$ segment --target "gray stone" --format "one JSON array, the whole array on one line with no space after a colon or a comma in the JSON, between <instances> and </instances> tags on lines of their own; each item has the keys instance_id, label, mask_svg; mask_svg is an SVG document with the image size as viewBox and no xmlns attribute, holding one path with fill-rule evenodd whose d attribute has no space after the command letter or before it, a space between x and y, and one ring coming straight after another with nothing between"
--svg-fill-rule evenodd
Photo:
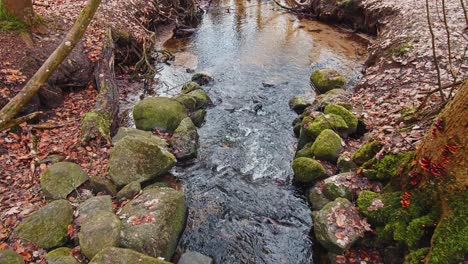
<instances>
[{"instance_id":1,"label":"gray stone","mask_svg":"<svg viewBox=\"0 0 468 264\"><path fill-rule=\"evenodd\" d=\"M80 219L84 219L90 216L95 213L105 211L103 212L108 212L112 213L113 211L111 196L107 195L102 195L104 196L98 196L90 198L85 201L78 207L79 217Z\"/></svg>"},{"instance_id":2,"label":"gray stone","mask_svg":"<svg viewBox=\"0 0 468 264\"><path fill-rule=\"evenodd\" d=\"M290 99L289 104L290 109L294 111L299 114L301 114L308 106L312 105L313 101L308 99L303 96L294 96L294 97Z\"/></svg>"},{"instance_id":3,"label":"gray stone","mask_svg":"<svg viewBox=\"0 0 468 264\"><path fill-rule=\"evenodd\" d=\"M171 263L139 253L139 252L130 249L110 247L101 251L93 258L89 264L149 264L171 264Z\"/></svg>"},{"instance_id":4,"label":"gray stone","mask_svg":"<svg viewBox=\"0 0 468 264\"><path fill-rule=\"evenodd\" d=\"M86 172L82 170L80 166L74 163L70 162L60 162L54 164L48 168L44 172L40 178L41 187L44 194L46 198L53 199L66 199L69 194L86 181L88 180L88 176Z\"/></svg>"},{"instance_id":5,"label":"gray stone","mask_svg":"<svg viewBox=\"0 0 468 264\"><path fill-rule=\"evenodd\" d=\"M81 226L79 237L81 251L87 258L91 259L102 250L108 247L118 246L119 242L122 225L119 219L115 214L110 212L101 211L93 214L85 218Z\"/></svg>"},{"instance_id":6,"label":"gray stone","mask_svg":"<svg viewBox=\"0 0 468 264\"><path fill-rule=\"evenodd\" d=\"M191 251L188 251L183 254L178 262L178 264L213 264L213 259L200 253Z\"/></svg>"},{"instance_id":7,"label":"gray stone","mask_svg":"<svg viewBox=\"0 0 468 264\"><path fill-rule=\"evenodd\" d=\"M183 119L179 126L175 131L171 139L171 144L174 151L174 155L175 155L177 159L183 159L194 158L197 154L197 150L199 146L199 138L196 126L193 123L191 119L187 117L187 118Z\"/></svg>"},{"instance_id":8,"label":"gray stone","mask_svg":"<svg viewBox=\"0 0 468 264\"><path fill-rule=\"evenodd\" d=\"M135 181L130 183L125 186L117 193L117 197L119 200L124 199L131 199L141 191L141 185L139 182Z\"/></svg>"},{"instance_id":9,"label":"gray stone","mask_svg":"<svg viewBox=\"0 0 468 264\"><path fill-rule=\"evenodd\" d=\"M326 197L325 196L323 192L323 181L322 181L318 183L308 191L308 199L311 206L313 210L319 210L323 208L324 206L330 202L330 200Z\"/></svg>"},{"instance_id":10,"label":"gray stone","mask_svg":"<svg viewBox=\"0 0 468 264\"><path fill-rule=\"evenodd\" d=\"M133 110L133 115L135 122L136 128L149 131L156 129L166 132L173 132L184 118L187 117L187 110L184 105L174 99L165 97L150 97L144 99L136 104Z\"/></svg>"},{"instance_id":11,"label":"gray stone","mask_svg":"<svg viewBox=\"0 0 468 264\"><path fill-rule=\"evenodd\" d=\"M141 130L134 128L120 127L117 133L112 139L112 143L114 144L125 137L126 136L131 135L143 137L150 137L154 135L151 132L147 131ZM161 144L165 144L162 142L166 142L163 140L161 140Z\"/></svg>"},{"instance_id":12,"label":"gray stone","mask_svg":"<svg viewBox=\"0 0 468 264\"><path fill-rule=\"evenodd\" d=\"M200 72L195 74L194 74L191 79L194 82L200 85L205 85L210 83L214 81L214 79L209 73L205 72Z\"/></svg>"},{"instance_id":13,"label":"gray stone","mask_svg":"<svg viewBox=\"0 0 468 264\"><path fill-rule=\"evenodd\" d=\"M117 192L117 187L111 180L106 177L102 176L90 176L90 187L94 194L103 193L108 194L114 196Z\"/></svg>"},{"instance_id":14,"label":"gray stone","mask_svg":"<svg viewBox=\"0 0 468 264\"><path fill-rule=\"evenodd\" d=\"M48 264L79 264L79 262L71 255L72 251L70 248L65 247L61 247L49 252L45 255Z\"/></svg>"}]
</instances>

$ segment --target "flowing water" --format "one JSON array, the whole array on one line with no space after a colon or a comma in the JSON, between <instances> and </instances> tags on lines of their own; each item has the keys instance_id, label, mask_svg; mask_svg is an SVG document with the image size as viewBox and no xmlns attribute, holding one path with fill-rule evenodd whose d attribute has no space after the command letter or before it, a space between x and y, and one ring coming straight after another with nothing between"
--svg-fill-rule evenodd
<instances>
[{"instance_id":1,"label":"flowing water","mask_svg":"<svg viewBox=\"0 0 468 264\"><path fill-rule=\"evenodd\" d=\"M295 95L315 96L308 80L310 72L316 67L329 67L337 69L345 75L351 84L359 77L362 63L363 45L353 40L353 36L328 26L286 13L269 1L222 0L212 3L194 35L185 39L172 39L165 43L165 48L174 52L176 58L172 66L164 68L159 77L161 85L156 93L163 95L177 93L181 84L191 78L186 69L211 72L216 82L206 88L215 105L209 109L204 126L199 129L200 145L198 157L192 164L178 167L172 173L182 181L189 210L187 225L179 245L182 250L194 250L213 257L216 263L312 263L312 244L309 234L312 224L311 214L305 197L291 184L292 172L290 165L294 155L296 140L293 134L291 124L296 115L288 108L288 100Z\"/></svg>"}]
</instances>

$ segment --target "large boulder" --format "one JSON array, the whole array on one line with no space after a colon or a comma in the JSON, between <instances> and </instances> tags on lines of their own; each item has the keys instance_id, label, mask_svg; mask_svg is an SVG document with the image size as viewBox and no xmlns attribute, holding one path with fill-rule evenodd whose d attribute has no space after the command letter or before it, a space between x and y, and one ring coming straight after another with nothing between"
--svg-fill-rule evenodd
<instances>
[{"instance_id":1,"label":"large boulder","mask_svg":"<svg viewBox=\"0 0 468 264\"><path fill-rule=\"evenodd\" d=\"M326 114L334 114L339 116L343 118L343 119L346 123L348 127L348 134L353 134L356 132L358 124L358 120L356 116L343 106L336 104L330 104L325 107L324 112Z\"/></svg>"},{"instance_id":2,"label":"large boulder","mask_svg":"<svg viewBox=\"0 0 468 264\"><path fill-rule=\"evenodd\" d=\"M6 249L4 250L0 250L0 263L5 264L24 264L24 261L21 255L10 249Z\"/></svg>"},{"instance_id":3,"label":"large boulder","mask_svg":"<svg viewBox=\"0 0 468 264\"><path fill-rule=\"evenodd\" d=\"M144 137L152 137L153 135L151 132L147 131L141 130L134 128L120 127L118 131L114 137L112 139L112 143L114 144L118 142L120 140L129 135ZM161 145L163 145L165 144L165 140L161 139Z\"/></svg>"},{"instance_id":4,"label":"large boulder","mask_svg":"<svg viewBox=\"0 0 468 264\"><path fill-rule=\"evenodd\" d=\"M118 217L112 212L101 211L93 214L84 219L80 229L79 238L81 251L87 258L91 259L102 250L108 247L118 246L120 238L120 234L122 225Z\"/></svg>"},{"instance_id":5,"label":"large boulder","mask_svg":"<svg viewBox=\"0 0 468 264\"><path fill-rule=\"evenodd\" d=\"M176 158L166 148L165 141L158 137L154 136L143 136L129 135L118 141L114 146L110 153L109 164L109 175L112 181L119 186L123 186L134 181L142 182L159 176L169 171L176 164Z\"/></svg>"},{"instance_id":6,"label":"large boulder","mask_svg":"<svg viewBox=\"0 0 468 264\"><path fill-rule=\"evenodd\" d=\"M112 213L113 211L111 196L107 195L102 195L104 196L98 196L90 198L83 202L78 208L78 222L80 222L85 219L91 217L93 214L101 212L107 212Z\"/></svg>"},{"instance_id":7,"label":"large boulder","mask_svg":"<svg viewBox=\"0 0 468 264\"><path fill-rule=\"evenodd\" d=\"M67 229L73 220L73 207L67 200L57 200L50 203L37 211L27 218L16 227L15 232L19 238L32 242L40 247L47 249L61 246L65 244L67 240Z\"/></svg>"},{"instance_id":8,"label":"large boulder","mask_svg":"<svg viewBox=\"0 0 468 264\"><path fill-rule=\"evenodd\" d=\"M69 248L65 247L61 247L49 252L45 255L48 264L79 264L79 263L72 255L72 250Z\"/></svg>"},{"instance_id":9,"label":"large boulder","mask_svg":"<svg viewBox=\"0 0 468 264\"><path fill-rule=\"evenodd\" d=\"M200 253L192 251L188 251L183 254L182 255L177 264L213 264L213 259Z\"/></svg>"},{"instance_id":10,"label":"large boulder","mask_svg":"<svg viewBox=\"0 0 468 264\"><path fill-rule=\"evenodd\" d=\"M165 97L150 97L144 99L136 104L133 110L133 115L135 122L136 128L144 130L151 130L156 129L167 132L173 132L184 118L187 117L187 109L179 102L174 99Z\"/></svg>"},{"instance_id":11,"label":"large boulder","mask_svg":"<svg viewBox=\"0 0 468 264\"><path fill-rule=\"evenodd\" d=\"M120 248L114 247L110 247L105 249L100 252L91 260L89 264L127 264L131 263L144 264L171 264L171 263L155 258L145 255L133 250L129 249Z\"/></svg>"},{"instance_id":12,"label":"large boulder","mask_svg":"<svg viewBox=\"0 0 468 264\"><path fill-rule=\"evenodd\" d=\"M324 129L319 135L313 144L311 150L316 159L329 161L331 162L335 162L343 148L342 143L340 136L330 129Z\"/></svg>"},{"instance_id":13,"label":"large boulder","mask_svg":"<svg viewBox=\"0 0 468 264\"><path fill-rule=\"evenodd\" d=\"M162 257L166 259L170 259L174 253L178 242L178 238L183 229L186 215L185 197L183 193L170 188L152 188L146 190L139 196L125 205L120 212L120 216L123 224L122 233L121 246L133 249L139 252L155 257Z\"/></svg>"},{"instance_id":14,"label":"large boulder","mask_svg":"<svg viewBox=\"0 0 468 264\"><path fill-rule=\"evenodd\" d=\"M66 199L69 194L86 181L88 180L88 176L86 172L78 165L74 163L70 162L60 162L54 164L45 170L43 174L41 175L40 180L42 190L46 198L53 199Z\"/></svg>"},{"instance_id":15,"label":"large boulder","mask_svg":"<svg viewBox=\"0 0 468 264\"><path fill-rule=\"evenodd\" d=\"M301 183L311 183L316 180L322 178L326 176L326 171L324 167L317 161L313 159L304 157L300 157L295 159L292 163L292 167L294 172L294 180Z\"/></svg>"},{"instance_id":16,"label":"large boulder","mask_svg":"<svg viewBox=\"0 0 468 264\"><path fill-rule=\"evenodd\" d=\"M381 142L376 141L372 141L363 145L353 154L352 159L357 165L361 165L373 158L378 152L382 149L383 145Z\"/></svg>"},{"instance_id":17,"label":"large boulder","mask_svg":"<svg viewBox=\"0 0 468 264\"><path fill-rule=\"evenodd\" d=\"M350 248L351 245L364 235L365 231L371 231L370 227L366 220L361 218L358 211L351 202L343 198L339 198L334 201L327 204L319 211L313 213L314 225L314 230L315 236L321 245L331 252L339 254Z\"/></svg>"},{"instance_id":18,"label":"large boulder","mask_svg":"<svg viewBox=\"0 0 468 264\"><path fill-rule=\"evenodd\" d=\"M199 138L196 126L188 116L187 118L183 119L179 126L175 131L171 139L171 144L174 151L174 155L175 155L177 159L186 159L196 157L197 153L197 150L199 146Z\"/></svg>"},{"instance_id":19,"label":"large boulder","mask_svg":"<svg viewBox=\"0 0 468 264\"><path fill-rule=\"evenodd\" d=\"M346 79L340 74L335 70L331 69L319 69L314 71L313 71L310 77L310 79L313 84L317 90L321 93L325 93L333 89L342 89L346 83Z\"/></svg>"},{"instance_id":20,"label":"large boulder","mask_svg":"<svg viewBox=\"0 0 468 264\"><path fill-rule=\"evenodd\" d=\"M91 190L96 194L101 193L109 194L114 196L117 192L117 188L115 184L108 178L104 176L90 176L90 180L89 181Z\"/></svg>"}]
</instances>

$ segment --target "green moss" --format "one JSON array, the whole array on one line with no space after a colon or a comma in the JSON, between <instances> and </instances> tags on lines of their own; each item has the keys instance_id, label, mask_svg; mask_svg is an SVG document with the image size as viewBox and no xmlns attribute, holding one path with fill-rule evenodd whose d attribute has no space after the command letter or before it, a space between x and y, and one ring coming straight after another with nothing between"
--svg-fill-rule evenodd
<instances>
[{"instance_id":1,"label":"green moss","mask_svg":"<svg viewBox=\"0 0 468 264\"><path fill-rule=\"evenodd\" d=\"M171 263L155 258L151 257L130 249L110 247L103 250L96 255L88 264L121 264L134 263L137 261L138 264L169 264Z\"/></svg>"},{"instance_id":2,"label":"green moss","mask_svg":"<svg viewBox=\"0 0 468 264\"><path fill-rule=\"evenodd\" d=\"M346 83L346 79L342 76L335 70L329 69L318 69L320 70L316 70L311 74L310 79L313 84L317 89L320 93L324 93L330 90L335 89L343 88L343 87Z\"/></svg>"},{"instance_id":3,"label":"green moss","mask_svg":"<svg viewBox=\"0 0 468 264\"><path fill-rule=\"evenodd\" d=\"M14 251L10 249L6 249L4 250L0 250L0 263L5 264L24 264L24 262L23 258L19 254Z\"/></svg>"},{"instance_id":4,"label":"green moss","mask_svg":"<svg viewBox=\"0 0 468 264\"><path fill-rule=\"evenodd\" d=\"M413 49L413 45L410 43L404 43L402 44L396 48L394 48L390 50L392 55L396 57L399 57L404 55L411 51Z\"/></svg>"},{"instance_id":5,"label":"green moss","mask_svg":"<svg viewBox=\"0 0 468 264\"><path fill-rule=\"evenodd\" d=\"M111 141L110 131L112 123L112 119L108 113L100 113L95 111L91 111L86 114L83 118L81 125L82 136L80 137L85 141L89 140L95 136L92 131L97 129L100 135L109 142Z\"/></svg>"},{"instance_id":6,"label":"green moss","mask_svg":"<svg viewBox=\"0 0 468 264\"><path fill-rule=\"evenodd\" d=\"M342 141L340 137L333 131L329 129L324 129L319 135L313 144L311 148L312 153L316 158L320 160L324 160L332 162L336 162L337 158L338 158L339 154L343 148L342 145Z\"/></svg>"},{"instance_id":7,"label":"green moss","mask_svg":"<svg viewBox=\"0 0 468 264\"><path fill-rule=\"evenodd\" d=\"M81 185L88 180L88 176L86 172L77 164L70 162L60 162L54 164L45 170L43 174L41 175L40 180L41 187L45 197L49 199L66 199L68 195Z\"/></svg>"},{"instance_id":8,"label":"green moss","mask_svg":"<svg viewBox=\"0 0 468 264\"><path fill-rule=\"evenodd\" d=\"M358 165L362 165L363 164L367 161L371 159L380 151L383 146L380 142L376 141L372 141L363 145L353 154L352 158L354 162Z\"/></svg>"},{"instance_id":9,"label":"green moss","mask_svg":"<svg viewBox=\"0 0 468 264\"><path fill-rule=\"evenodd\" d=\"M196 82L191 81L184 84L181 90L183 94L187 94L193 91L200 89L202 89L201 86L196 83Z\"/></svg>"},{"instance_id":10,"label":"green moss","mask_svg":"<svg viewBox=\"0 0 468 264\"><path fill-rule=\"evenodd\" d=\"M416 107L412 107L410 108L406 108L401 110L400 113L402 115L400 119L406 122L410 122L415 120L416 118L417 113L417 109Z\"/></svg>"},{"instance_id":11,"label":"green moss","mask_svg":"<svg viewBox=\"0 0 468 264\"><path fill-rule=\"evenodd\" d=\"M429 248L427 247L423 248L422 248L412 251L405 257L404 264L420 264L424 262L424 259L429 251Z\"/></svg>"},{"instance_id":12,"label":"green moss","mask_svg":"<svg viewBox=\"0 0 468 264\"><path fill-rule=\"evenodd\" d=\"M185 106L187 110L192 111L196 110L196 106L197 102L195 98L192 96L185 94L183 94L173 98Z\"/></svg>"},{"instance_id":13,"label":"green moss","mask_svg":"<svg viewBox=\"0 0 468 264\"><path fill-rule=\"evenodd\" d=\"M326 176L326 172L324 167L316 160L309 158L301 157L296 159L292 162L292 166L294 173L294 180L301 183L310 183L318 179Z\"/></svg>"},{"instance_id":14,"label":"green moss","mask_svg":"<svg viewBox=\"0 0 468 264\"><path fill-rule=\"evenodd\" d=\"M61 247L47 253L45 257L46 257L47 261L48 264L79 264L79 262L71 255L72 251L70 248L65 247Z\"/></svg>"},{"instance_id":15,"label":"green moss","mask_svg":"<svg viewBox=\"0 0 468 264\"><path fill-rule=\"evenodd\" d=\"M468 207L466 202L468 201L468 192L465 190L461 190L456 193L451 195L447 192L447 205L450 210L449 214L442 217L434 232L428 263L435 264L441 263L454 264L463 262L464 256L468 250Z\"/></svg>"},{"instance_id":16,"label":"green moss","mask_svg":"<svg viewBox=\"0 0 468 264\"><path fill-rule=\"evenodd\" d=\"M0 2L0 31L24 31L29 28L28 27L25 23L11 15L8 12L1 1Z\"/></svg>"},{"instance_id":17,"label":"green moss","mask_svg":"<svg viewBox=\"0 0 468 264\"><path fill-rule=\"evenodd\" d=\"M341 137L347 137L349 128L345 121L341 116L332 113L331 114L319 115L315 119L311 117L305 117L302 122L302 126L304 130L305 135L309 138L313 140L325 129L331 129L337 132Z\"/></svg>"},{"instance_id":18,"label":"green moss","mask_svg":"<svg viewBox=\"0 0 468 264\"><path fill-rule=\"evenodd\" d=\"M191 114L191 118L193 122L197 127L201 127L205 119L207 112L205 109L201 109L196 111Z\"/></svg>"},{"instance_id":19,"label":"green moss","mask_svg":"<svg viewBox=\"0 0 468 264\"><path fill-rule=\"evenodd\" d=\"M296 158L302 157L313 158L313 154L311 150L312 143L308 142L303 148L296 152Z\"/></svg>"},{"instance_id":20,"label":"green moss","mask_svg":"<svg viewBox=\"0 0 468 264\"><path fill-rule=\"evenodd\" d=\"M208 106L209 105L212 103L211 99L205 91L201 89L198 89L191 92L187 94L195 99L196 103L196 107L197 109Z\"/></svg>"},{"instance_id":21,"label":"green moss","mask_svg":"<svg viewBox=\"0 0 468 264\"><path fill-rule=\"evenodd\" d=\"M357 127L358 123L358 120L356 116L344 107L340 105L336 104L329 104L325 107L324 112L326 114L335 114L341 117L346 123L348 127L348 134L352 134L356 132Z\"/></svg>"},{"instance_id":22,"label":"green moss","mask_svg":"<svg viewBox=\"0 0 468 264\"><path fill-rule=\"evenodd\" d=\"M149 97L151 98L146 98L136 104L133 110L133 115L135 120L135 124L138 129L149 130L157 129L168 132L173 132L184 118L187 117L187 110L182 104L171 98L161 97Z\"/></svg>"},{"instance_id":23,"label":"green moss","mask_svg":"<svg viewBox=\"0 0 468 264\"><path fill-rule=\"evenodd\" d=\"M412 161L414 157L415 152L402 152L392 155L387 155L376 163L373 167L376 172L375 176L376 180L387 180L395 177L405 171Z\"/></svg>"}]
</instances>

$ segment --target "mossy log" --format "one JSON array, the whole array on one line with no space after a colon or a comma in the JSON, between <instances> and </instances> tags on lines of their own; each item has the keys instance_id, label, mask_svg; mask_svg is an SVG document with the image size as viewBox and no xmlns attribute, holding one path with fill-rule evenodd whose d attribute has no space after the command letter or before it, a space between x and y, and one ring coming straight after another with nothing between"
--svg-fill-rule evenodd
<instances>
[{"instance_id":1,"label":"mossy log","mask_svg":"<svg viewBox=\"0 0 468 264\"><path fill-rule=\"evenodd\" d=\"M104 138L109 144L111 141L111 134L117 130L118 122L117 124L119 109L119 90L115 80L114 64L115 60L114 52L115 46L109 29L107 43L102 53L98 64L95 70L95 80L99 93L96 99L96 103L94 109L86 114L83 119L81 125L81 140L82 144L87 144L91 139Z\"/></svg>"}]
</instances>

